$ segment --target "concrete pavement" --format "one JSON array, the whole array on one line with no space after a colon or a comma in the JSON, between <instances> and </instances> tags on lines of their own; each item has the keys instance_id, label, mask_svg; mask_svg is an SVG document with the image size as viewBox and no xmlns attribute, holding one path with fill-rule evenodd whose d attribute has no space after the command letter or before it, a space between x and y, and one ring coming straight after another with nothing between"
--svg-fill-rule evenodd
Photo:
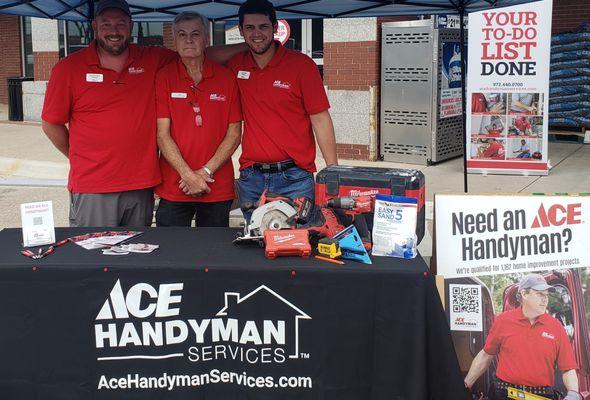
<instances>
[{"instance_id":1,"label":"concrete pavement","mask_svg":"<svg viewBox=\"0 0 590 400\"><path fill-rule=\"evenodd\" d=\"M10 123L5 120L7 114L5 106L0 105L0 195L0 228L20 226L20 203L45 200L53 200L56 226L67 226L69 196L65 187L69 168L67 159L57 151L43 133L39 124L27 123ZM549 142L550 163L553 167L549 176L468 175L469 193L519 193L562 192L573 193L590 192L590 145L574 143L553 143ZM373 162L342 160L341 164L392 168L413 168L421 170L426 178L427 222L431 234L432 204L435 193L463 193L463 166L461 157L431 166L424 166L386 162ZM431 239L429 233L421 245L421 250L424 255L431 255ZM240 150L231 158L237 167ZM319 170L324 167L323 159L318 158L317 162ZM234 221L240 220L237 214Z\"/></svg>"}]
</instances>

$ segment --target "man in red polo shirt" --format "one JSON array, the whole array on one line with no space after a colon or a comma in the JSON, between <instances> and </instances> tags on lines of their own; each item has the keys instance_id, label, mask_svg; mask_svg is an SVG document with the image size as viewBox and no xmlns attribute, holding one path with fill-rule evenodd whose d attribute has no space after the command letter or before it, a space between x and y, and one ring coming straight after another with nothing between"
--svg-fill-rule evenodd
<instances>
[{"instance_id":1,"label":"man in red polo shirt","mask_svg":"<svg viewBox=\"0 0 590 400\"><path fill-rule=\"evenodd\" d=\"M215 63L205 56L205 49L209 42L208 22L200 14L193 12L183 12L176 17L172 28L175 45L180 58L161 69L156 78L157 134L158 145L161 151L160 164L162 183L156 187L156 192L161 198L156 214L157 226L190 226L195 213L197 226L229 226L229 214L234 195L234 172L230 158L240 143L242 118L238 87L232 71Z\"/></svg>"},{"instance_id":2,"label":"man in red polo shirt","mask_svg":"<svg viewBox=\"0 0 590 400\"><path fill-rule=\"evenodd\" d=\"M526 116L521 116L523 117L519 117L514 120L514 126L517 130L517 134L522 135L527 135L531 134L532 128L532 126Z\"/></svg>"},{"instance_id":3,"label":"man in red polo shirt","mask_svg":"<svg viewBox=\"0 0 590 400\"><path fill-rule=\"evenodd\" d=\"M488 145L487 149L483 152L482 157L486 158L490 158L496 160L503 160L505 155L505 149L502 143L496 139L492 138L493 139L488 139Z\"/></svg>"},{"instance_id":4,"label":"man in red polo shirt","mask_svg":"<svg viewBox=\"0 0 590 400\"><path fill-rule=\"evenodd\" d=\"M240 90L244 120L240 166L239 195L241 204L257 201L264 190L293 198L303 196L314 199L315 145L314 134L327 165L337 164L334 128L329 112L329 104L317 66L309 57L298 52L286 49L273 39L277 26L276 14L272 3L265 0L248 0L239 9L239 30L250 50L236 55L227 63L236 75ZM244 215L249 219L249 212Z\"/></svg>"},{"instance_id":5,"label":"man in red polo shirt","mask_svg":"<svg viewBox=\"0 0 590 400\"><path fill-rule=\"evenodd\" d=\"M58 149L70 159L70 170L68 188L71 193L70 226L150 226L153 215L153 189L161 180L158 166L156 136L155 77L158 69L177 57L176 53L161 47L144 47L130 44L132 24L129 6L124 0L102 0L96 3L95 18L92 22L96 40L88 47L61 60L53 69L48 85L42 114L43 130ZM243 47L227 46L214 52L217 61L225 61Z\"/></svg>"},{"instance_id":6,"label":"man in red polo shirt","mask_svg":"<svg viewBox=\"0 0 590 400\"><path fill-rule=\"evenodd\" d=\"M475 382L489 367L495 356L498 356L498 361L493 400L507 400L507 388L511 387L551 399L554 398L554 377L556 364L562 374L564 384L568 392L565 400L583 400L578 391L578 379L576 373L577 366L570 341L564 328L558 320L546 313L549 293L553 289L540 274L530 274L523 277L519 283L518 291L521 307L513 310L506 311L497 317L486 340L485 346L474 359L465 380L465 385L470 389Z\"/></svg>"}]
</instances>

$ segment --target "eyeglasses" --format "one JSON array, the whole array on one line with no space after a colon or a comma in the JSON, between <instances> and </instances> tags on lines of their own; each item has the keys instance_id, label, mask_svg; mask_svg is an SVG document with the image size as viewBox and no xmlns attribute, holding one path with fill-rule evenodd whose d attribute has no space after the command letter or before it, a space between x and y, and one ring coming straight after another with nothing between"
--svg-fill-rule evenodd
<instances>
[{"instance_id":1,"label":"eyeglasses","mask_svg":"<svg viewBox=\"0 0 590 400\"><path fill-rule=\"evenodd\" d=\"M195 113L195 121L196 127L202 127L203 125L203 121L201 113L201 110L199 105L198 102L189 101Z\"/></svg>"}]
</instances>

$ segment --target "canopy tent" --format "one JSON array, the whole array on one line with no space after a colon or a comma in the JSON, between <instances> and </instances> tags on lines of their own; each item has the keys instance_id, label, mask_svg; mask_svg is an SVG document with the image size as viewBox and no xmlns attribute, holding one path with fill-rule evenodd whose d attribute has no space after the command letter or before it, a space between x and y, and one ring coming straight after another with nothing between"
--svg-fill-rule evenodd
<instances>
[{"instance_id":1,"label":"canopy tent","mask_svg":"<svg viewBox=\"0 0 590 400\"><path fill-rule=\"evenodd\" d=\"M445 14L459 14L460 19L461 64L462 86L462 101L463 111L466 107L465 62L464 19L465 15L472 12L533 2L538 0L366 0L272 0L277 12L277 17L287 19L364 17ZM237 19L238 8L245 0L128 0L134 21L170 21L181 11L196 10L213 21ZM0 13L46 18L70 20L92 20L94 0L0 0ZM464 191L468 193L466 139L466 113L463 112L463 141Z\"/></svg>"},{"instance_id":2,"label":"canopy tent","mask_svg":"<svg viewBox=\"0 0 590 400\"><path fill-rule=\"evenodd\" d=\"M379 0L274 0L278 18L292 19L315 18L368 17L396 15L417 15L466 13L499 7L503 7L530 2L534 0ZM128 0L135 21L168 21L173 19L175 15L183 11L198 9L200 13L215 21L236 19L239 6L245 0ZM92 0L0 0L0 13L69 20L87 20L92 18L89 5L96 2Z\"/></svg>"}]
</instances>

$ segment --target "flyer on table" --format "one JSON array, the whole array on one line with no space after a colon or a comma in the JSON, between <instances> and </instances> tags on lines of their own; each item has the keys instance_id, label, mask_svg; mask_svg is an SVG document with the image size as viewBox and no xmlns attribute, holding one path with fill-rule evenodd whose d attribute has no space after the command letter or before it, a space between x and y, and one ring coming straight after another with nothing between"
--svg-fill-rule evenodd
<instances>
[{"instance_id":1,"label":"flyer on table","mask_svg":"<svg viewBox=\"0 0 590 400\"><path fill-rule=\"evenodd\" d=\"M547 175L548 171L548 111L552 0L545 0L522 5L495 9L469 14L470 23L468 49L467 128L466 146L468 171L474 173L486 173Z\"/></svg>"},{"instance_id":2,"label":"flyer on table","mask_svg":"<svg viewBox=\"0 0 590 400\"><path fill-rule=\"evenodd\" d=\"M534 196L436 195L435 200L437 272L446 278L479 276L512 273L526 273L561 268L576 268L590 265L590 247L587 242L590 235L590 196Z\"/></svg>"}]
</instances>

